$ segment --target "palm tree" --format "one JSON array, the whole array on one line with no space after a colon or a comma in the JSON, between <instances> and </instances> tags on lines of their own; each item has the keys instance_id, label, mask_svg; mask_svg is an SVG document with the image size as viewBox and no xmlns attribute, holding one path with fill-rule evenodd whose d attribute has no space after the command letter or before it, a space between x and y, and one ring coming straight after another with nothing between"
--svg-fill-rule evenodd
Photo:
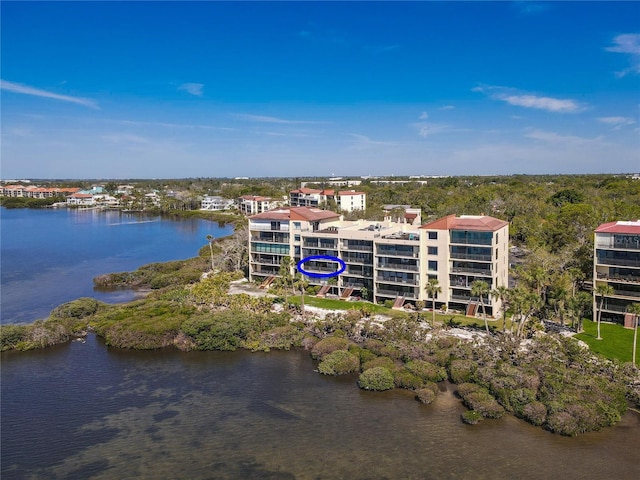
<instances>
[{"instance_id":1,"label":"palm tree","mask_svg":"<svg viewBox=\"0 0 640 480\"><path fill-rule=\"evenodd\" d=\"M507 305L506 305L509 293L509 289L505 286L497 286L495 289L491 290L490 295L494 298L500 300L502 308L503 326L502 330L504 334L506 330L506 309Z\"/></svg>"},{"instance_id":2,"label":"palm tree","mask_svg":"<svg viewBox=\"0 0 640 480\"><path fill-rule=\"evenodd\" d=\"M594 293L595 296L600 296L600 302L598 310L597 321L597 340L602 340L600 329L601 320L601 316L604 302L604 298L613 294L615 290L609 284L604 283L596 286Z\"/></svg>"},{"instance_id":3,"label":"palm tree","mask_svg":"<svg viewBox=\"0 0 640 480\"><path fill-rule=\"evenodd\" d=\"M439 285L439 281L435 278L430 278L425 286L425 290L428 295L432 300L432 327L436 326L435 325L435 299L438 293L439 293L443 290Z\"/></svg>"},{"instance_id":4,"label":"palm tree","mask_svg":"<svg viewBox=\"0 0 640 480\"><path fill-rule=\"evenodd\" d=\"M211 267L213 271L214 268L214 260L212 244L215 239L212 235L208 234L207 236L206 234L206 238L209 243L210 253L211 263Z\"/></svg>"},{"instance_id":5,"label":"palm tree","mask_svg":"<svg viewBox=\"0 0 640 480\"><path fill-rule=\"evenodd\" d=\"M632 364L635 369L636 367L636 348L637 340L638 320L640 316L640 303L631 303L627 308L627 312L632 314L633 318L633 325L634 331L632 353Z\"/></svg>"},{"instance_id":6,"label":"palm tree","mask_svg":"<svg viewBox=\"0 0 640 480\"><path fill-rule=\"evenodd\" d=\"M291 272L293 265L293 261L290 256L286 256L282 258L280 265L279 272L278 271L279 277L278 282L283 291L284 301L285 308L288 304L287 297L288 288L293 287L293 277Z\"/></svg>"},{"instance_id":7,"label":"palm tree","mask_svg":"<svg viewBox=\"0 0 640 480\"><path fill-rule=\"evenodd\" d=\"M300 273L296 273L295 278L294 276L293 283L294 289L299 290L301 297L301 313L304 318L305 312L304 293L309 284L308 280Z\"/></svg>"},{"instance_id":8,"label":"palm tree","mask_svg":"<svg viewBox=\"0 0 640 480\"><path fill-rule=\"evenodd\" d=\"M486 332L489 333L489 331L484 302L484 297L489 296L490 289L488 283L484 281L480 280L475 280L471 285L471 295L479 297L480 302L483 314Z\"/></svg>"}]
</instances>

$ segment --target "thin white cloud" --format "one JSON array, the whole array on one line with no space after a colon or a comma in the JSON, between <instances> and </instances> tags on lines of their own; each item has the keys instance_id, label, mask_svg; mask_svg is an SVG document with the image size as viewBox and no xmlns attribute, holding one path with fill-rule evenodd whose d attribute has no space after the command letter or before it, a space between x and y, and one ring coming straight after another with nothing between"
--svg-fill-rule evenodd
<instances>
[{"instance_id":1,"label":"thin white cloud","mask_svg":"<svg viewBox=\"0 0 640 480\"><path fill-rule=\"evenodd\" d=\"M541 141L559 146L564 146L571 147L591 145L602 145L603 143L601 137L591 138L587 138L569 135L562 135L555 132L552 132L540 130L534 130L524 135L527 138Z\"/></svg>"},{"instance_id":2,"label":"thin white cloud","mask_svg":"<svg viewBox=\"0 0 640 480\"><path fill-rule=\"evenodd\" d=\"M137 126L153 126L169 128L192 129L203 129L214 130L231 131L235 131L238 129L227 127L220 127L208 125L196 124L180 124L164 122L135 121L134 121L132 120L107 120L119 124Z\"/></svg>"},{"instance_id":3,"label":"thin white cloud","mask_svg":"<svg viewBox=\"0 0 640 480\"><path fill-rule=\"evenodd\" d=\"M137 135L125 133L113 133L115 134L104 135L100 137L107 142L114 143L126 143L145 144L149 144L152 142L148 139Z\"/></svg>"},{"instance_id":4,"label":"thin white cloud","mask_svg":"<svg viewBox=\"0 0 640 480\"><path fill-rule=\"evenodd\" d=\"M203 90L204 84L198 83L184 83L178 87L178 90L185 91L190 94L196 96L202 96L203 94Z\"/></svg>"},{"instance_id":5,"label":"thin white cloud","mask_svg":"<svg viewBox=\"0 0 640 480\"><path fill-rule=\"evenodd\" d=\"M599 117L597 120L602 123L609 125L617 129L626 126L632 125L636 123L636 120L630 117L612 116L610 117Z\"/></svg>"},{"instance_id":6,"label":"thin white cloud","mask_svg":"<svg viewBox=\"0 0 640 480\"><path fill-rule=\"evenodd\" d=\"M429 115L428 114L426 111L423 111L419 117L420 120L425 120L427 119Z\"/></svg>"},{"instance_id":7,"label":"thin white cloud","mask_svg":"<svg viewBox=\"0 0 640 480\"><path fill-rule=\"evenodd\" d=\"M455 106L451 105L446 105L444 106L439 108L439 110L445 111L447 110L451 110L455 109Z\"/></svg>"},{"instance_id":8,"label":"thin white cloud","mask_svg":"<svg viewBox=\"0 0 640 480\"><path fill-rule=\"evenodd\" d=\"M302 120L292 120L279 118L270 116L266 116L249 114L232 114L233 117L243 120L254 122L264 123L283 124L319 124L325 122Z\"/></svg>"},{"instance_id":9,"label":"thin white cloud","mask_svg":"<svg viewBox=\"0 0 640 480\"><path fill-rule=\"evenodd\" d=\"M96 109L100 108L95 101L86 98L63 95L39 89L29 86L0 79L0 90L4 90L16 93L58 100L77 104Z\"/></svg>"},{"instance_id":10,"label":"thin white cloud","mask_svg":"<svg viewBox=\"0 0 640 480\"><path fill-rule=\"evenodd\" d=\"M373 140L366 136L361 134L349 133L348 135L355 139L355 142L352 148L360 150L376 146L397 146L398 144L393 142L383 141L379 141Z\"/></svg>"},{"instance_id":11,"label":"thin white cloud","mask_svg":"<svg viewBox=\"0 0 640 480\"><path fill-rule=\"evenodd\" d=\"M449 129L448 125L426 122L417 122L410 125L416 129L421 137L425 137L436 134L441 133Z\"/></svg>"},{"instance_id":12,"label":"thin white cloud","mask_svg":"<svg viewBox=\"0 0 640 480\"><path fill-rule=\"evenodd\" d=\"M616 53L621 53L629 55L631 66L623 71L616 72L616 76L623 77L631 73L634 74L640 74L640 34L623 34L616 36L613 40L614 46L609 47L604 50Z\"/></svg>"},{"instance_id":13,"label":"thin white cloud","mask_svg":"<svg viewBox=\"0 0 640 480\"><path fill-rule=\"evenodd\" d=\"M484 93L493 99L503 101L511 105L548 111L555 113L574 113L582 111L585 107L578 102L572 99L562 99L544 96L534 95L529 93L521 92L511 88L497 86L483 85L471 89L474 91Z\"/></svg>"}]
</instances>

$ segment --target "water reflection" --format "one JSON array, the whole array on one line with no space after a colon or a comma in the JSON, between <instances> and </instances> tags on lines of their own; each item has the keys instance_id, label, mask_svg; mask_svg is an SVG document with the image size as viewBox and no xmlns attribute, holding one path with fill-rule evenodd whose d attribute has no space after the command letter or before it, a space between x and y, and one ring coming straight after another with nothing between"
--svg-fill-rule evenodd
<instances>
[{"instance_id":1,"label":"water reflection","mask_svg":"<svg viewBox=\"0 0 640 480\"><path fill-rule=\"evenodd\" d=\"M432 405L420 405L408 391L370 393L355 388L355 377L329 378L313 372L315 366L306 351L264 353L229 352L120 351L107 348L92 336L85 344L75 343L48 352L2 355L2 478L332 478L525 478L637 478L640 472L636 457L640 431L638 415L629 413L618 427L572 439L556 436L509 416L472 427L462 424L459 417L464 409L448 384Z\"/></svg>"}]
</instances>

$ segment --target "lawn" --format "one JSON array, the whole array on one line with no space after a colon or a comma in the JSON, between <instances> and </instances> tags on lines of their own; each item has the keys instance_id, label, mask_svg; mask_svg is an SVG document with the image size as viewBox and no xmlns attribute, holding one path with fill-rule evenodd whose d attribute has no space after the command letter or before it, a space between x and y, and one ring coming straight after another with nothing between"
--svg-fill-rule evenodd
<instances>
[{"instance_id":1,"label":"lawn","mask_svg":"<svg viewBox=\"0 0 640 480\"><path fill-rule=\"evenodd\" d=\"M602 340L597 340L597 323L589 320L584 320L584 332L576 335L574 337L587 343L592 351L601 354L610 359L617 359L623 362L631 362L632 356L633 330L625 328L617 324L601 323L601 334ZM639 360L640 352L640 342L637 343L636 365L640 364Z\"/></svg>"}]
</instances>

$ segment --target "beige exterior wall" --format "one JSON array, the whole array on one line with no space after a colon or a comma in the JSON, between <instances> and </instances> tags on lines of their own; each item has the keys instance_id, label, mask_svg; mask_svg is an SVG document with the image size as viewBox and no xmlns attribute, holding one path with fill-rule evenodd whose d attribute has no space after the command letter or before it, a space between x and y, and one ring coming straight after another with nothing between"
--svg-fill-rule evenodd
<instances>
[{"instance_id":1,"label":"beige exterior wall","mask_svg":"<svg viewBox=\"0 0 640 480\"><path fill-rule=\"evenodd\" d=\"M464 310L467 304L477 302L470 294L472 281L479 279L486 281L492 290L499 285L508 286L508 225L493 231L486 231L482 246L471 243L452 243L451 231L444 229L426 229L404 223L363 221L347 222L335 219L314 223L302 220L271 221L250 219L250 280L260 280L269 275L277 275L281 259L289 255L296 263L302 258L314 255L331 255L342 259L347 265L345 272L339 276L337 284L330 290L339 295L347 288L355 288L354 295L364 286L373 301L380 302L401 297L410 302L421 300L430 308L431 300L425 289L429 278L436 278L442 291L435 297L438 309L444 304ZM338 269L335 262L306 262L305 271L327 273ZM494 316L500 315L500 301L490 297L483 300ZM326 285L329 279L309 277L309 283L313 285ZM467 262L459 258L465 256L475 260ZM269 254L258 250L269 250ZM471 252L481 251L482 255ZM453 255L452 247L457 247Z\"/></svg>"}]
</instances>

